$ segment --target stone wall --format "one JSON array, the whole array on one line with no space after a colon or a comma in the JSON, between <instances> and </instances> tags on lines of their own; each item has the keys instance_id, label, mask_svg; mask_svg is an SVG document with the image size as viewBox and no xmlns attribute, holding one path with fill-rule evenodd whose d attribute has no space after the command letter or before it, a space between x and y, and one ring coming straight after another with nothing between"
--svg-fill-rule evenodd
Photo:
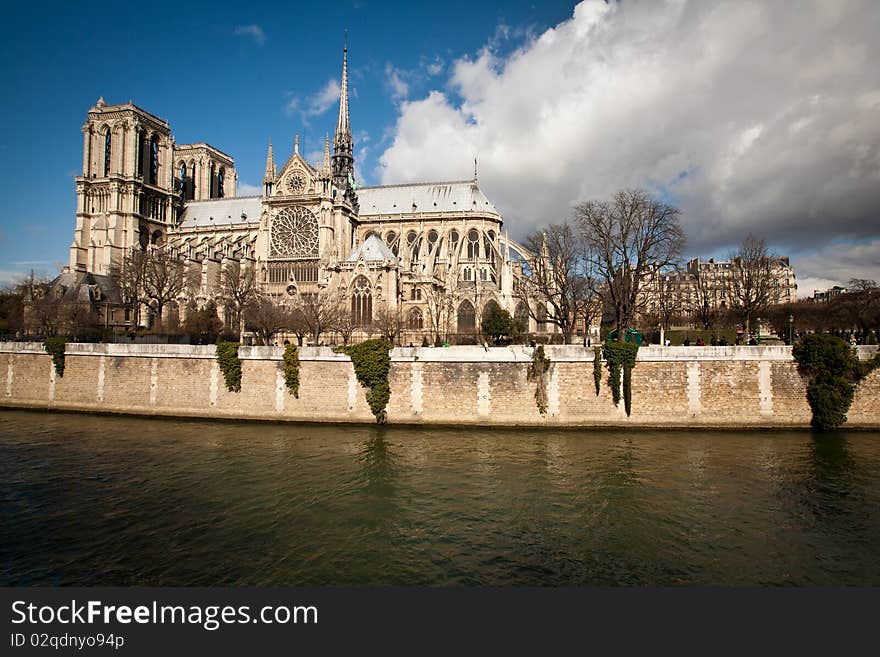
<instances>
[{"instance_id":1,"label":"stone wall","mask_svg":"<svg viewBox=\"0 0 880 657\"><path fill-rule=\"evenodd\" d=\"M600 395L594 393L593 350L575 346L545 347L552 364L546 378L548 413L540 415L535 402L535 382L526 380L532 349L516 345L509 347L395 348L389 377L392 392L387 411L389 423L582 426L807 427L811 416L805 397L805 384L797 372L789 347L642 347L633 374L632 416L613 404L604 368ZM56 377L51 359L39 343L0 343L0 363L6 363L6 384L1 406L140 414L328 422L374 422L349 358L326 348L300 348L300 398L294 398L285 387L282 369L282 347L241 347L242 385L240 393L228 392L211 346L161 345L67 344L64 377ZM847 426L880 428L880 369L871 374L858 388ZM875 348L859 348L863 359L875 352Z\"/></svg>"}]
</instances>

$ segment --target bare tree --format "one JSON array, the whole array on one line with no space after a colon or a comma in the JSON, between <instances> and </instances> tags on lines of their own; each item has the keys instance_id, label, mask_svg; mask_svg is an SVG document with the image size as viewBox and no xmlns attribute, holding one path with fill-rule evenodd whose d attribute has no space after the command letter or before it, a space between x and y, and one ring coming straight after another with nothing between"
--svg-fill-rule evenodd
<instances>
[{"instance_id":1,"label":"bare tree","mask_svg":"<svg viewBox=\"0 0 880 657\"><path fill-rule=\"evenodd\" d=\"M706 330L712 329L717 320L717 311L716 284L708 272L696 265L690 273L690 291L685 308L689 315L692 322Z\"/></svg>"},{"instance_id":2,"label":"bare tree","mask_svg":"<svg viewBox=\"0 0 880 657\"><path fill-rule=\"evenodd\" d=\"M154 248L146 256L145 269L143 287L145 296L155 312L158 319L161 322L164 309L169 303L174 302L187 290L189 282L184 261L171 255L168 250L161 248Z\"/></svg>"},{"instance_id":3,"label":"bare tree","mask_svg":"<svg viewBox=\"0 0 880 657\"><path fill-rule=\"evenodd\" d=\"M398 340L402 326L399 310L389 308L387 304L383 303L374 311L373 327L380 336L393 344Z\"/></svg>"},{"instance_id":4,"label":"bare tree","mask_svg":"<svg viewBox=\"0 0 880 657\"><path fill-rule=\"evenodd\" d=\"M138 248L132 248L122 259L119 263L110 267L109 274L117 283L123 303L131 307L133 323L135 327L139 326L141 305L148 300L145 294L145 284L148 256L146 252Z\"/></svg>"},{"instance_id":5,"label":"bare tree","mask_svg":"<svg viewBox=\"0 0 880 657\"><path fill-rule=\"evenodd\" d=\"M773 256L769 253L764 239L760 239L749 233L744 239L737 251L730 255L731 272L727 279L731 308L743 325L744 335L748 337L753 320L770 306L773 292Z\"/></svg>"},{"instance_id":6,"label":"bare tree","mask_svg":"<svg viewBox=\"0 0 880 657\"><path fill-rule=\"evenodd\" d=\"M318 344L322 333L333 330L341 313L345 310L336 295L326 289L315 292L306 292L298 294L294 303L294 307L301 314L302 320L308 328L313 338L315 344Z\"/></svg>"},{"instance_id":7,"label":"bare tree","mask_svg":"<svg viewBox=\"0 0 880 657\"><path fill-rule=\"evenodd\" d=\"M256 333L262 344L267 346L271 345L275 334L288 327L291 322L291 312L267 296L261 296L250 303L244 310L244 320L246 327Z\"/></svg>"},{"instance_id":8,"label":"bare tree","mask_svg":"<svg viewBox=\"0 0 880 657\"><path fill-rule=\"evenodd\" d=\"M866 338L870 329L880 328L880 289L876 281L868 279L851 279L848 284L848 292L846 296L851 299L853 321L859 328L862 333L862 340Z\"/></svg>"},{"instance_id":9,"label":"bare tree","mask_svg":"<svg viewBox=\"0 0 880 657\"><path fill-rule=\"evenodd\" d=\"M535 321L546 321L558 327L567 343L578 323L595 312L596 305L594 301L596 288L591 260L586 257L585 242L580 234L568 222L551 225L527 238L525 244L535 255L527 264L515 290L515 294Z\"/></svg>"},{"instance_id":10,"label":"bare tree","mask_svg":"<svg viewBox=\"0 0 880 657\"><path fill-rule=\"evenodd\" d=\"M334 330L339 333L344 345L348 345L351 340L354 333L359 327L355 321L355 319L349 308L347 308L341 305L338 314L334 323Z\"/></svg>"},{"instance_id":11,"label":"bare tree","mask_svg":"<svg viewBox=\"0 0 880 657\"><path fill-rule=\"evenodd\" d=\"M243 313L245 308L257 299L259 292L259 288L256 275L256 268L252 266L242 266L240 261L228 260L222 270L220 286L220 296L233 325L237 327L239 334L243 331Z\"/></svg>"},{"instance_id":12,"label":"bare tree","mask_svg":"<svg viewBox=\"0 0 880 657\"><path fill-rule=\"evenodd\" d=\"M448 291L446 281L435 273L436 281L432 284L423 287L426 302L427 318L433 339L437 341L447 341L455 311L455 306L458 300L456 291Z\"/></svg>"},{"instance_id":13,"label":"bare tree","mask_svg":"<svg viewBox=\"0 0 880 657\"><path fill-rule=\"evenodd\" d=\"M613 314L619 340L624 340L625 329L631 326L644 299L639 290L650 268L666 268L677 264L685 244L685 237L679 222L680 211L675 207L651 198L647 192L637 189L618 191L611 201L591 201L579 204L574 211L586 246L586 259L595 274L593 290Z\"/></svg>"}]
</instances>

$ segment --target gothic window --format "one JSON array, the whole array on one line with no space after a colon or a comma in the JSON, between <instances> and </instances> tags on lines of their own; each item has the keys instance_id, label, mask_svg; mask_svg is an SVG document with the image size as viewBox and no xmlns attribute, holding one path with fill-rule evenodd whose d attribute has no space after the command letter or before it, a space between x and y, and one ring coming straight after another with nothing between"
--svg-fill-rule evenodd
<instances>
[{"instance_id":1,"label":"gothic window","mask_svg":"<svg viewBox=\"0 0 880 657\"><path fill-rule=\"evenodd\" d=\"M225 169L221 166L218 172L217 183L217 198L224 198L224 181Z\"/></svg>"},{"instance_id":2,"label":"gothic window","mask_svg":"<svg viewBox=\"0 0 880 657\"><path fill-rule=\"evenodd\" d=\"M545 305L541 303L539 303L536 310L536 314L537 332L542 333L547 332L547 311Z\"/></svg>"},{"instance_id":3,"label":"gothic window","mask_svg":"<svg viewBox=\"0 0 880 657\"><path fill-rule=\"evenodd\" d=\"M144 130L138 130L137 147L136 151L137 168L136 170L137 176L143 176L144 143L146 138Z\"/></svg>"},{"instance_id":4,"label":"gothic window","mask_svg":"<svg viewBox=\"0 0 880 657\"><path fill-rule=\"evenodd\" d=\"M319 242L318 237L318 220L316 215L307 208L299 206L283 208L273 220L270 237L270 258L298 259L317 258Z\"/></svg>"},{"instance_id":5,"label":"gothic window","mask_svg":"<svg viewBox=\"0 0 880 657\"><path fill-rule=\"evenodd\" d=\"M480 271L480 280L482 281L486 281L487 279L487 272L486 268L481 268Z\"/></svg>"},{"instance_id":6,"label":"gothic window","mask_svg":"<svg viewBox=\"0 0 880 657\"><path fill-rule=\"evenodd\" d=\"M468 281L472 280L471 279L471 270L468 266L463 269L463 280Z\"/></svg>"},{"instance_id":7,"label":"gothic window","mask_svg":"<svg viewBox=\"0 0 880 657\"><path fill-rule=\"evenodd\" d=\"M428 250L429 252L433 251L435 245L438 239L438 234L436 230L431 230L428 234Z\"/></svg>"},{"instance_id":8,"label":"gothic window","mask_svg":"<svg viewBox=\"0 0 880 657\"><path fill-rule=\"evenodd\" d=\"M111 160L111 151L112 137L110 129L108 127L105 138L104 161L104 171L103 176L110 176Z\"/></svg>"},{"instance_id":9,"label":"gothic window","mask_svg":"<svg viewBox=\"0 0 880 657\"><path fill-rule=\"evenodd\" d=\"M363 276L359 276L355 281L352 287L351 308L352 321L355 326L365 326L370 324L372 320L372 298L370 285L368 280Z\"/></svg>"},{"instance_id":10,"label":"gothic window","mask_svg":"<svg viewBox=\"0 0 880 657\"><path fill-rule=\"evenodd\" d=\"M209 184L210 188L210 193L209 198L215 198L216 187L215 180L215 167L212 163L210 170L210 180Z\"/></svg>"},{"instance_id":11,"label":"gothic window","mask_svg":"<svg viewBox=\"0 0 880 657\"><path fill-rule=\"evenodd\" d=\"M398 255L399 247L398 243L396 241L396 233L392 231L386 234L386 242L389 247L395 255Z\"/></svg>"},{"instance_id":12,"label":"gothic window","mask_svg":"<svg viewBox=\"0 0 880 657\"><path fill-rule=\"evenodd\" d=\"M459 333L473 332L475 329L475 313L473 304L470 301L466 300L461 303L458 309L457 318L457 329Z\"/></svg>"},{"instance_id":13,"label":"gothic window","mask_svg":"<svg viewBox=\"0 0 880 657\"><path fill-rule=\"evenodd\" d=\"M185 163L181 163L180 178L180 194L182 201L187 199L186 193L187 183L187 168Z\"/></svg>"},{"instance_id":14,"label":"gothic window","mask_svg":"<svg viewBox=\"0 0 880 657\"><path fill-rule=\"evenodd\" d=\"M501 309L498 303L494 300L490 300L484 305L483 312L483 318L487 317L494 313L500 313Z\"/></svg>"},{"instance_id":15,"label":"gothic window","mask_svg":"<svg viewBox=\"0 0 880 657\"><path fill-rule=\"evenodd\" d=\"M409 313L408 319L408 323L409 329L414 330L419 330L423 328L423 316L421 310L417 308L413 308Z\"/></svg>"},{"instance_id":16,"label":"gothic window","mask_svg":"<svg viewBox=\"0 0 880 657\"><path fill-rule=\"evenodd\" d=\"M475 229L471 229L467 236L467 259L472 260L478 259L479 255L479 234Z\"/></svg>"},{"instance_id":17,"label":"gothic window","mask_svg":"<svg viewBox=\"0 0 880 657\"><path fill-rule=\"evenodd\" d=\"M459 240L459 234L457 230L452 230L449 235L449 248L450 256L456 252L458 246Z\"/></svg>"},{"instance_id":18,"label":"gothic window","mask_svg":"<svg viewBox=\"0 0 880 657\"><path fill-rule=\"evenodd\" d=\"M419 259L419 246L416 233L414 231L410 231L407 235L407 243L409 247L411 255L411 261L416 263Z\"/></svg>"},{"instance_id":19,"label":"gothic window","mask_svg":"<svg viewBox=\"0 0 880 657\"><path fill-rule=\"evenodd\" d=\"M514 313L514 319L522 325L524 329L528 330L528 321L529 317L527 308L523 302L519 302L516 307Z\"/></svg>"},{"instance_id":20,"label":"gothic window","mask_svg":"<svg viewBox=\"0 0 880 657\"><path fill-rule=\"evenodd\" d=\"M420 301L422 298L422 292L420 288L414 287L411 291L411 300L416 301Z\"/></svg>"},{"instance_id":21,"label":"gothic window","mask_svg":"<svg viewBox=\"0 0 880 657\"><path fill-rule=\"evenodd\" d=\"M159 167L158 152L158 140L155 135L150 142L150 150L149 154L150 158L150 176L149 183L153 185L158 185L158 171Z\"/></svg>"}]
</instances>

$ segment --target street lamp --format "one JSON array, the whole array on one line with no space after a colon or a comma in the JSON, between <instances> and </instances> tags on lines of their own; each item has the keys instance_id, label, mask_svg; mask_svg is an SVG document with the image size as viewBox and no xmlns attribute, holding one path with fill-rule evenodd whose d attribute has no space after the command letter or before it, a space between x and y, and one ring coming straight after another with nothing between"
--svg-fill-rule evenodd
<instances>
[{"instance_id":1,"label":"street lamp","mask_svg":"<svg viewBox=\"0 0 880 657\"><path fill-rule=\"evenodd\" d=\"M793 339L792 341L793 331L793 323L794 319L792 314L789 314L787 320L788 320L789 328L789 339L788 341L789 345L793 345Z\"/></svg>"}]
</instances>

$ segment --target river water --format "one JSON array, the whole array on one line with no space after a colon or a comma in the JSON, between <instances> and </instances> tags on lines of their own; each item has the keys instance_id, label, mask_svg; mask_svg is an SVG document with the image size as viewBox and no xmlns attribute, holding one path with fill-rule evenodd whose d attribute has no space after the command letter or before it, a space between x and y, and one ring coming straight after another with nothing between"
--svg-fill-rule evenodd
<instances>
[{"instance_id":1,"label":"river water","mask_svg":"<svg viewBox=\"0 0 880 657\"><path fill-rule=\"evenodd\" d=\"M107 417L3 410L0 415L0 585L455 585L880 585L880 432L771 432L455 429L243 423Z\"/></svg>"}]
</instances>

